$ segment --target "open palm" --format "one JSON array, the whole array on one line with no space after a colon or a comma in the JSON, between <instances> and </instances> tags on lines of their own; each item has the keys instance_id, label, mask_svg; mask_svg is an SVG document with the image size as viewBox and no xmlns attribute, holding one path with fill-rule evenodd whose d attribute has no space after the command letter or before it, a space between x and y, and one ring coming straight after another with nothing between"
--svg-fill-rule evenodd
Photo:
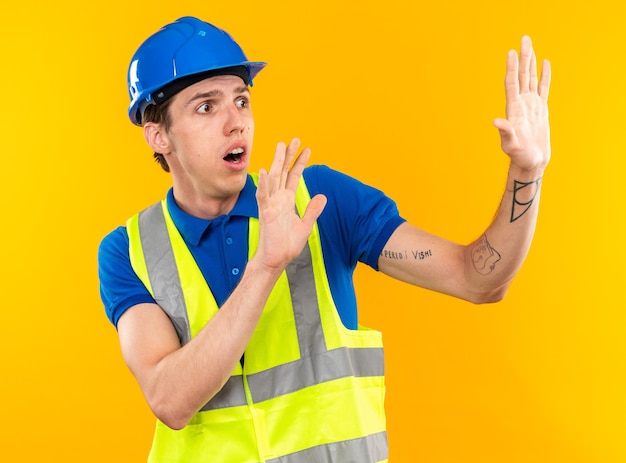
<instances>
[{"instance_id":1,"label":"open palm","mask_svg":"<svg viewBox=\"0 0 626 463\"><path fill-rule=\"evenodd\" d=\"M494 120L494 124L500 132L502 149L511 158L511 162L519 168L526 170L541 169L547 165L550 159L550 132L547 103L551 76L550 64L548 60L543 61L541 77L538 79L536 58L530 37L523 36L519 60L516 51L512 50L508 53L505 83L506 105L506 119L500 118Z\"/></svg>"}]
</instances>

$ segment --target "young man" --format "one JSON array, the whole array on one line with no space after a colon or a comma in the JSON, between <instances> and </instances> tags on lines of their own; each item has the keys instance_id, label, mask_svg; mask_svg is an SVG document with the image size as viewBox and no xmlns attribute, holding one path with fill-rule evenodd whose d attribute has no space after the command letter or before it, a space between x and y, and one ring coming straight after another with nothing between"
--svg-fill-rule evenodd
<instances>
[{"instance_id":1,"label":"young man","mask_svg":"<svg viewBox=\"0 0 626 463\"><path fill-rule=\"evenodd\" d=\"M141 45L129 65L130 120L143 127L144 135L161 166L171 173L173 187L163 201L139 213L103 239L99 253L100 292L108 315L118 330L123 356L158 419L150 462L387 462L384 404L383 351L379 332L358 328L352 274L358 260L403 281L477 303L500 301L527 254L535 227L542 176L550 157L547 103L550 75L549 63L544 61L539 79L530 38L523 37L520 57L513 51L509 52L506 76L506 119L496 119L505 153L510 157L507 185L497 216L480 239L464 247L419 230L402 219L392 201L379 191L324 166L305 167L311 152L294 140L288 145L279 142L270 170L248 175L254 129L248 86L266 63L250 62L229 34L195 18L185 17L165 26ZM429 257L420 261L398 258L419 250Z\"/></svg>"}]
</instances>

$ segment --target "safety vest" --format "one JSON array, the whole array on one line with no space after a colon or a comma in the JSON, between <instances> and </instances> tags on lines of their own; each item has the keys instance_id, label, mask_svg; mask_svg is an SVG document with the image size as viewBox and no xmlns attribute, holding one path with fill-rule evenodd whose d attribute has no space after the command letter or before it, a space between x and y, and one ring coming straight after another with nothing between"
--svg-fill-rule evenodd
<instances>
[{"instance_id":1,"label":"safety vest","mask_svg":"<svg viewBox=\"0 0 626 463\"><path fill-rule=\"evenodd\" d=\"M388 454L384 407L384 359L381 333L363 327L353 330L345 328L338 315L330 290L323 259L319 231L316 224L302 252L283 272L270 295L255 331L245 351L243 366L239 363L223 388L180 430L172 430L157 419L149 463L185 462L230 463L364 463L387 462ZM127 223L131 263L135 272L173 323L182 345L194 337L218 311L218 306L200 270L169 215L165 199L131 218ZM249 218L249 258L253 256L258 245L259 229L258 218ZM297 210L301 216L311 198L302 180L295 196Z\"/></svg>"}]
</instances>

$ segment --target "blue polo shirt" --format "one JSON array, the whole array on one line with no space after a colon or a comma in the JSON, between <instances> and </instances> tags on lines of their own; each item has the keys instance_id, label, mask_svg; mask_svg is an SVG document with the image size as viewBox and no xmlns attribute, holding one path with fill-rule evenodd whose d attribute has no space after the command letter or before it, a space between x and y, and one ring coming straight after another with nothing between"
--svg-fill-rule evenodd
<instances>
[{"instance_id":1,"label":"blue polo shirt","mask_svg":"<svg viewBox=\"0 0 626 463\"><path fill-rule=\"evenodd\" d=\"M341 319L346 327L356 330L358 323L356 298L352 278L358 261L378 270L378 257L391 234L404 220L399 214L395 203L380 191L325 166L317 165L305 168L303 175L311 197L319 193L324 194L329 201L318 220L322 249L331 291ZM185 213L175 202L172 188L167 194L166 200L173 221L193 255L219 306L223 304L236 286L246 266L248 254L248 225L250 217L259 217L255 195L256 187L249 176L247 181L231 213L209 220L201 219ZM98 266L101 296L107 316L115 326L123 313L136 304L155 302L130 265L128 237L125 227L118 227L102 240L98 254Z\"/></svg>"}]
</instances>

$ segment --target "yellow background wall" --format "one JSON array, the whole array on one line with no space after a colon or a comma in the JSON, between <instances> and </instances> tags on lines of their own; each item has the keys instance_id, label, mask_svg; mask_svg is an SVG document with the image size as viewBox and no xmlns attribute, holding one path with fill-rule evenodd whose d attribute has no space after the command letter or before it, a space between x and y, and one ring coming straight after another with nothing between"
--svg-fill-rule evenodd
<instances>
[{"instance_id":1,"label":"yellow background wall","mask_svg":"<svg viewBox=\"0 0 626 463\"><path fill-rule=\"evenodd\" d=\"M555 72L550 100L554 158L545 177L539 225L530 255L503 303L479 307L400 284L365 268L357 273L362 322L384 331L387 349L389 436L392 462L606 462L626 462L625 232L624 203L626 100L624 89L624 6L613 0L550 2L360 0L221 2L191 0L140 2L112 0L88 7L89 2L3 2L0 28L1 236L0 460L10 462L144 462L151 440L153 420L134 381L121 359L115 331L106 318L97 293L96 250L101 238L130 215L164 196L170 179L153 163L140 131L127 121L125 75L129 59L140 42L162 25L186 14L198 15L232 32L251 58L270 62L252 89L257 128L253 169L269 165L276 141L298 136L312 149L315 163L325 163L381 188L396 200L404 216L423 228L461 242L472 240L488 225L502 192L507 163L491 121L504 113L503 79L507 49L518 48L522 34L532 35L539 58L550 57Z\"/></svg>"}]
</instances>

